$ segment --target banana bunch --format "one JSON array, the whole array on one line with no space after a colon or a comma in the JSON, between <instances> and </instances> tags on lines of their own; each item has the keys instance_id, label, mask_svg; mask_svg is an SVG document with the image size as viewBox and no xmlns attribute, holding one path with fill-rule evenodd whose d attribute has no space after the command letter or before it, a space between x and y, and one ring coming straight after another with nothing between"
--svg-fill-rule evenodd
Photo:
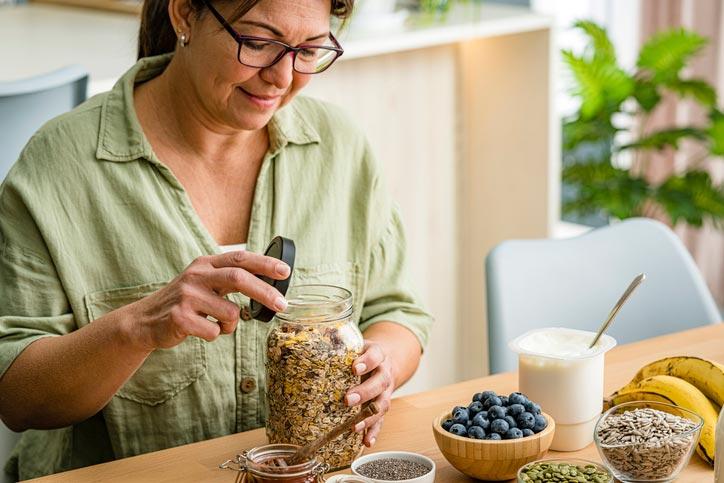
<instances>
[{"instance_id":1,"label":"banana bunch","mask_svg":"<svg viewBox=\"0 0 724 483\"><path fill-rule=\"evenodd\" d=\"M694 412L705 420L696 452L707 462L713 465L715 452L715 429L720 408L724 403L724 365L698 357L680 356L662 359L651 363L640 369L631 382L611 395L605 404L609 407L631 401L657 401L676 405Z\"/></svg>"}]
</instances>

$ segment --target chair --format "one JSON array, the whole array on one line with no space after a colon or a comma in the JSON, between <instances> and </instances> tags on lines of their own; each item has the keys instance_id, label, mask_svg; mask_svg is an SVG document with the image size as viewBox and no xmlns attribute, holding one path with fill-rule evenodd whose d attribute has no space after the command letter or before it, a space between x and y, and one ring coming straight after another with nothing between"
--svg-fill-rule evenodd
<instances>
[{"instance_id":1,"label":"chair","mask_svg":"<svg viewBox=\"0 0 724 483\"><path fill-rule=\"evenodd\" d=\"M490 252L486 260L487 301L490 365L492 373L517 369L517 357L507 346L508 342L528 330L550 326L557 326L596 331L631 280L639 273L644 272L647 277L621 310L608 332L620 343L626 343L720 321L720 315L712 296L687 250L677 236L666 226L653 220L638 218L597 229L577 237L559 240L512 240L501 243Z\"/></svg>"},{"instance_id":2,"label":"chair","mask_svg":"<svg viewBox=\"0 0 724 483\"><path fill-rule=\"evenodd\" d=\"M32 78L0 83L0 183L4 179L11 166L15 163L22 149L33 134L48 120L72 109L86 99L88 74L81 66L68 66L55 71Z\"/></svg>"}]
</instances>

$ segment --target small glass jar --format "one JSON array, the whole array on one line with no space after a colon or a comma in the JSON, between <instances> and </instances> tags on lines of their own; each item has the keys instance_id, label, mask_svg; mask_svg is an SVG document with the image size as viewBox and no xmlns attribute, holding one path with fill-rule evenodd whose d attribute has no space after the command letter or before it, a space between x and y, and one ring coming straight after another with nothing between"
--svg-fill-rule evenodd
<instances>
[{"instance_id":1,"label":"small glass jar","mask_svg":"<svg viewBox=\"0 0 724 483\"><path fill-rule=\"evenodd\" d=\"M345 403L344 397L348 389L360 383L360 377L353 374L352 363L363 351L363 336L352 318L353 308L351 292L343 288L326 285L299 285L290 288L287 293L288 309L282 313L277 313L267 337L266 350L266 431L269 442L303 445L320 437L361 410L359 406L350 408ZM325 446L317 454L319 460L328 465L335 471L349 466L362 450L362 435L353 432L342 435Z\"/></svg>"},{"instance_id":2,"label":"small glass jar","mask_svg":"<svg viewBox=\"0 0 724 483\"><path fill-rule=\"evenodd\" d=\"M233 460L229 460L221 464L219 468L235 470L239 472L236 483L320 483L324 482L323 476L329 467L320 462L316 458L300 464L281 467L274 464L274 460L287 458L293 455L299 447L294 445L278 444L270 444L251 449L240 454Z\"/></svg>"}]
</instances>

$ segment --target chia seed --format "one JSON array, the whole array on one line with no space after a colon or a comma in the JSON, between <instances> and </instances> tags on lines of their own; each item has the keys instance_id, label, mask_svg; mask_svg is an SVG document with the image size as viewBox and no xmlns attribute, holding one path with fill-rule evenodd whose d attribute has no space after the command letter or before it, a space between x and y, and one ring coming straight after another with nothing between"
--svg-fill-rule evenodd
<instances>
[{"instance_id":1,"label":"chia seed","mask_svg":"<svg viewBox=\"0 0 724 483\"><path fill-rule=\"evenodd\" d=\"M425 475L432 470L429 466L413 461L405 459L389 458L385 458L370 461L359 466L356 471L363 476L379 480L393 481L397 481L415 478Z\"/></svg>"}]
</instances>

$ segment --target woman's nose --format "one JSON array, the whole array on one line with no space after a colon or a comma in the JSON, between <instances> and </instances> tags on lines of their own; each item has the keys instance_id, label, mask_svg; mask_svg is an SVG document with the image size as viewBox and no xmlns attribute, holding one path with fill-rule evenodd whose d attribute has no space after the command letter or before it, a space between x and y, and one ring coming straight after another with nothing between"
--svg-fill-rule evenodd
<instances>
[{"instance_id":1,"label":"woman's nose","mask_svg":"<svg viewBox=\"0 0 724 483\"><path fill-rule=\"evenodd\" d=\"M292 82L294 71L293 72L294 52L290 52L285 55L278 62L271 66L263 69L260 74L264 80L272 84L277 88L281 90L287 88Z\"/></svg>"}]
</instances>

